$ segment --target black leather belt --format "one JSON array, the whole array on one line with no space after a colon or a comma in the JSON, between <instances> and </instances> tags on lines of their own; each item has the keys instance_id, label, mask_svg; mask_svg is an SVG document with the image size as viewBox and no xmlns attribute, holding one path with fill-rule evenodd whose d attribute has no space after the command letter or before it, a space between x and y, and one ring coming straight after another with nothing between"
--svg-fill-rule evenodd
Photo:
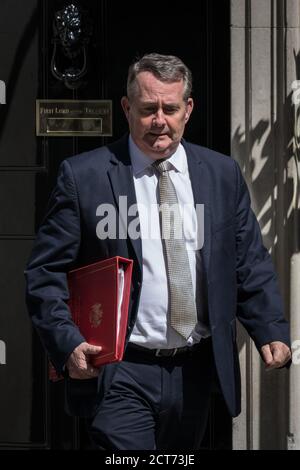
<instances>
[{"instance_id":1,"label":"black leather belt","mask_svg":"<svg viewBox=\"0 0 300 470\"><path fill-rule=\"evenodd\" d=\"M200 343L195 344L191 346L186 346L178 348L164 349L150 349L133 343L129 343L127 347L127 351L133 351L140 352L153 357L172 357L177 356L183 354L187 354L192 353L200 349L200 347L208 340L204 339L201 339Z\"/></svg>"}]
</instances>

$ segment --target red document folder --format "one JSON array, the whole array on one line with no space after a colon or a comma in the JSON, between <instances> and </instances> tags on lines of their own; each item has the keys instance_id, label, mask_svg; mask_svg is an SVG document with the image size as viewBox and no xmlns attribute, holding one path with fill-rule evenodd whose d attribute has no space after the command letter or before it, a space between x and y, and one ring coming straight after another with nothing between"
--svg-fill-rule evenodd
<instances>
[{"instance_id":1,"label":"red document folder","mask_svg":"<svg viewBox=\"0 0 300 470\"><path fill-rule=\"evenodd\" d=\"M128 316L128 312L133 261L118 256L113 258L107 259L69 272L68 279L70 296L69 305L73 319L81 333L89 344L102 346L102 353L98 356L91 356L92 365L99 366L109 362L120 361L123 356ZM122 270L123 274L119 272Z\"/></svg>"},{"instance_id":2,"label":"red document folder","mask_svg":"<svg viewBox=\"0 0 300 470\"><path fill-rule=\"evenodd\" d=\"M68 272L68 281L70 297L69 305L73 320L88 343L101 346L102 350L98 356L90 355L91 362L94 366L99 367L104 364L122 360L124 349L128 317L133 261L117 256L101 261ZM51 380L57 380L54 371L50 366L49 376Z\"/></svg>"}]
</instances>

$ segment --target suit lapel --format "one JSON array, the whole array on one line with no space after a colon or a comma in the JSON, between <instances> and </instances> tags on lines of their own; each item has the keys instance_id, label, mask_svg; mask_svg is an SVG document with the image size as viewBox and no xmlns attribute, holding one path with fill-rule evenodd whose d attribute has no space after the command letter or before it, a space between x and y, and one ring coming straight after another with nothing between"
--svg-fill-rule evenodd
<instances>
[{"instance_id":1,"label":"suit lapel","mask_svg":"<svg viewBox=\"0 0 300 470\"><path fill-rule=\"evenodd\" d=\"M136 210L134 215L129 216L128 213L129 208L137 203L133 178L131 161L128 150L128 138L125 138L109 147L112 152L112 166L108 171L108 175L114 196L119 215L119 219L121 226L119 230L124 238L129 238L131 242L137 258L141 270L142 268L142 246L140 236L137 238L131 237L128 228L134 220L135 226L139 223L138 214Z\"/></svg>"},{"instance_id":2,"label":"suit lapel","mask_svg":"<svg viewBox=\"0 0 300 470\"><path fill-rule=\"evenodd\" d=\"M208 176L205 162L201 160L201 155L197 152L187 143L183 140L183 144L186 151L189 171L194 198L195 207L198 203L204 205L204 242L202 250L202 256L204 264L205 272L207 275L209 268L211 241L211 225L210 202Z\"/></svg>"}]
</instances>

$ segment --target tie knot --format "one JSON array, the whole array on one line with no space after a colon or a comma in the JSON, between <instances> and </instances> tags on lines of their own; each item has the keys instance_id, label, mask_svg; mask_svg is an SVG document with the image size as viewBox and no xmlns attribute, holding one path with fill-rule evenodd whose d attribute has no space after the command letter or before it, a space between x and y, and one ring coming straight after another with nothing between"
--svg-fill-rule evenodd
<instances>
[{"instance_id":1,"label":"tie knot","mask_svg":"<svg viewBox=\"0 0 300 470\"><path fill-rule=\"evenodd\" d=\"M168 166L167 161L163 160L157 160L152 164L154 168L155 168L160 172L158 173L162 174L168 171Z\"/></svg>"}]
</instances>

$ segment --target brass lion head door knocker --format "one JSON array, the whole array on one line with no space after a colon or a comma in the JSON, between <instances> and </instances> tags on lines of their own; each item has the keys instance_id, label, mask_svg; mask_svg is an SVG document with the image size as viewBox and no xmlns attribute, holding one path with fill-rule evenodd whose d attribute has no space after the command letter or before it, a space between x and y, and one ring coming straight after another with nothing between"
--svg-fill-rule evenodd
<instances>
[{"instance_id":1,"label":"brass lion head door knocker","mask_svg":"<svg viewBox=\"0 0 300 470\"><path fill-rule=\"evenodd\" d=\"M63 82L68 89L76 89L81 86L83 77L86 75L88 69L87 58L87 49L92 33L92 23L87 12L81 8L78 2L73 1L67 4L60 10L55 12L53 22L54 44L51 62L51 71L55 78Z\"/></svg>"}]
</instances>

